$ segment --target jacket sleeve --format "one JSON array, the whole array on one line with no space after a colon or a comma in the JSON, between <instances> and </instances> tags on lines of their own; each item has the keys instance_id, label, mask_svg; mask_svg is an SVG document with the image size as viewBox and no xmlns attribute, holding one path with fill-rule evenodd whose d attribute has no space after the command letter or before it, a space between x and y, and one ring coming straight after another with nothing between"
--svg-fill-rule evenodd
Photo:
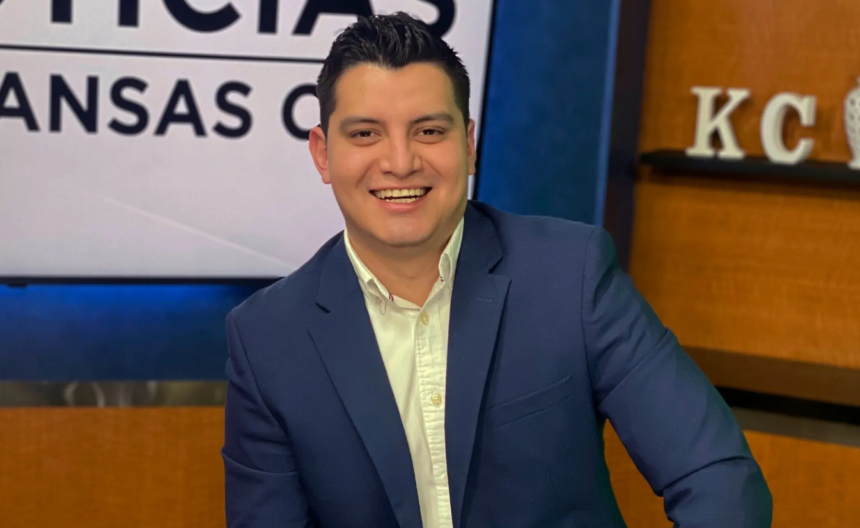
<instances>
[{"instance_id":1,"label":"jacket sleeve","mask_svg":"<svg viewBox=\"0 0 860 528\"><path fill-rule=\"evenodd\" d=\"M593 392L599 413L610 421L635 464L657 495L663 497L666 515L679 528L763 528L771 526L772 498L759 466L753 458L745 438L730 409L707 378L682 349L674 335L666 329L617 263L612 240L604 230L597 228L591 235L586 251L583 284L583 326Z\"/></svg>"},{"instance_id":2,"label":"jacket sleeve","mask_svg":"<svg viewBox=\"0 0 860 528\"><path fill-rule=\"evenodd\" d=\"M226 368L228 382L225 415L225 442L222 450L225 472L226 519L228 528L310 528L312 524L288 437L263 400L253 373L232 312L227 318L227 333L230 352Z\"/></svg>"}]
</instances>

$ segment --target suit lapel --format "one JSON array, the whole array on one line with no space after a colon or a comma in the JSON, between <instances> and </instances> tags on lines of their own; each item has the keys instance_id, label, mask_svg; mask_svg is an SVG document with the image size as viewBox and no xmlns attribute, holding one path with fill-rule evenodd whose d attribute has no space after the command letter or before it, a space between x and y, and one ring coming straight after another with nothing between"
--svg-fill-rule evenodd
<instances>
[{"instance_id":1,"label":"suit lapel","mask_svg":"<svg viewBox=\"0 0 860 528\"><path fill-rule=\"evenodd\" d=\"M494 224L485 216L469 205L464 226L464 236L454 281L449 332L445 421L446 451L450 492L454 527L460 527L465 492L479 416L482 409L486 382L492 359L510 281L507 277L490 273L502 257L502 250Z\"/></svg>"},{"instance_id":2,"label":"suit lapel","mask_svg":"<svg viewBox=\"0 0 860 528\"><path fill-rule=\"evenodd\" d=\"M336 389L375 466L390 501L399 524L403 528L420 528L422 523L411 456L399 413L357 278L346 253L342 237L327 257L320 278L317 303L329 313L323 314L309 328L315 344Z\"/></svg>"}]
</instances>

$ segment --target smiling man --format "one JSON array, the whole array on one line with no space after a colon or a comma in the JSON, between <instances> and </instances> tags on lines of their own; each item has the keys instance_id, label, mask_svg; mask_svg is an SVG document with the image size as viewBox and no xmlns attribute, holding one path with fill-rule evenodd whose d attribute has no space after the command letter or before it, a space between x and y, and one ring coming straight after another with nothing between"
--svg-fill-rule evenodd
<instances>
[{"instance_id":1,"label":"smiling man","mask_svg":"<svg viewBox=\"0 0 860 528\"><path fill-rule=\"evenodd\" d=\"M475 126L468 113L469 78L457 55L422 23L402 14L361 19L336 39L317 82L322 124L310 133L309 149L324 183L331 185L347 226L295 273L250 298L227 317L230 351L224 449L228 527L411 528L623 527L603 456L603 425L610 420L640 471L664 501L667 515L679 527L747 528L771 526L771 496L738 426L721 397L654 314L616 263L612 241L602 229L557 219L514 216L467 199L467 180L475 170Z\"/></svg>"}]
</instances>

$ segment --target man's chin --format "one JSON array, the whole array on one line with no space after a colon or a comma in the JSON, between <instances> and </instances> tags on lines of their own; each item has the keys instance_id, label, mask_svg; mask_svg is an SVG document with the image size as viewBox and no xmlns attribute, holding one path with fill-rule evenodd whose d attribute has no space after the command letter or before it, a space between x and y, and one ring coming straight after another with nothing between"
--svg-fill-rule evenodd
<instances>
[{"instance_id":1,"label":"man's chin","mask_svg":"<svg viewBox=\"0 0 860 528\"><path fill-rule=\"evenodd\" d=\"M411 235L405 236L402 235L398 236L387 236L380 239L380 240L384 245L393 249L404 248L402 249L417 248L427 243L430 237L427 235Z\"/></svg>"},{"instance_id":2,"label":"man's chin","mask_svg":"<svg viewBox=\"0 0 860 528\"><path fill-rule=\"evenodd\" d=\"M432 230L427 228L419 228L416 226L406 229L401 224L400 229L384 229L377 232L376 238L385 246L394 249L403 248L401 249L417 248L427 244L432 237Z\"/></svg>"}]
</instances>

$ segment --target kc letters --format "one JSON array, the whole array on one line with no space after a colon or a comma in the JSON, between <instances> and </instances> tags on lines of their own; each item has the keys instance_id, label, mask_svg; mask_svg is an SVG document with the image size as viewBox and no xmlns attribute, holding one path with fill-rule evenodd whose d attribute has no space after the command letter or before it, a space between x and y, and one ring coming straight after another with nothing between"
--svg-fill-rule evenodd
<instances>
[{"instance_id":1,"label":"kc letters","mask_svg":"<svg viewBox=\"0 0 860 528\"><path fill-rule=\"evenodd\" d=\"M735 110L751 97L751 91L745 88L730 88L726 91L718 87L696 86L691 90L698 100L697 118L694 144L686 150L687 156L701 158L718 158L726 160L739 160L745 158L745 152L739 144L730 118ZM797 112L801 127L810 128L816 125L817 100L816 96L784 92L773 96L766 105L760 120L760 140L766 156L772 163L790 165L802 163L810 157L815 141L807 137L800 139L795 146L785 145L784 130L786 118L789 112ZM848 167L860 171L860 94L856 88L846 97L844 123L846 132L854 157ZM717 99L727 95L727 101L717 110ZM719 137L721 146L714 146L715 136Z\"/></svg>"}]
</instances>

